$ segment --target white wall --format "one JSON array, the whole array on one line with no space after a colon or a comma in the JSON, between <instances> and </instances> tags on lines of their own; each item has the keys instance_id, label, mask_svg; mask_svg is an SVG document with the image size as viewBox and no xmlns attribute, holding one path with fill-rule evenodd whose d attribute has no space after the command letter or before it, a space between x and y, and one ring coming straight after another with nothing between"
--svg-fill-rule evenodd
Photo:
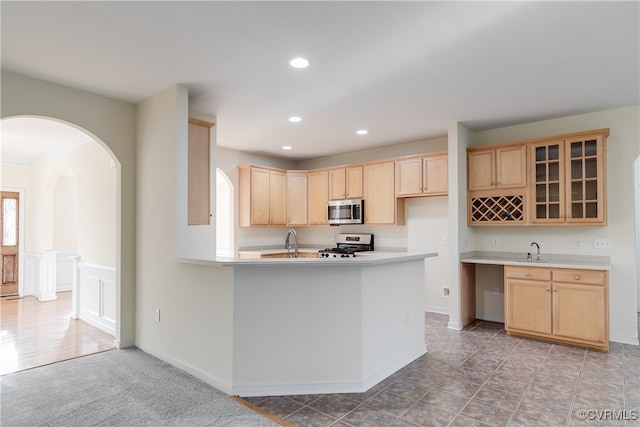
<instances>
[{"instance_id":1,"label":"white wall","mask_svg":"<svg viewBox=\"0 0 640 427\"><path fill-rule=\"evenodd\" d=\"M450 261L450 257L448 245L449 231L448 197L443 195L438 197L412 198L405 201L407 240L407 250L413 252L438 252L438 257L425 259L425 310L432 312L449 313L450 296L444 296L443 288L449 288L448 266Z\"/></svg>"},{"instance_id":2,"label":"white wall","mask_svg":"<svg viewBox=\"0 0 640 427\"><path fill-rule=\"evenodd\" d=\"M459 287L460 279L459 254L468 251L473 245L473 236L466 224L467 197L466 188L467 175L466 166L466 148L469 144L471 132L459 123L453 123L449 125L448 138L448 155L449 177L448 207L450 216L449 229L449 247L450 261L448 266L450 287L449 322L447 327L459 330L463 327L461 320L460 291Z\"/></svg>"},{"instance_id":3,"label":"white wall","mask_svg":"<svg viewBox=\"0 0 640 427\"><path fill-rule=\"evenodd\" d=\"M136 266L136 345L146 351L172 363L223 389L231 383L233 347L232 332L232 271L178 263L169 259L176 255L177 179L176 148L179 143L178 138L186 138L186 132L178 131L179 127L186 126L188 95L185 87L176 85L139 104L137 110L138 123L137 140L137 189ZM160 322L154 321L156 308L160 310Z\"/></svg>"},{"instance_id":4,"label":"white wall","mask_svg":"<svg viewBox=\"0 0 640 427\"><path fill-rule=\"evenodd\" d=\"M77 224L78 220L77 213L77 198L78 194L77 181L74 176L59 176L54 188L53 197L53 223L52 227L53 235L52 249L58 251L78 254L77 244L78 240ZM113 220L115 224L115 199L112 209L114 213ZM113 250L115 260L115 244Z\"/></svg>"},{"instance_id":5,"label":"white wall","mask_svg":"<svg viewBox=\"0 0 640 427\"><path fill-rule=\"evenodd\" d=\"M474 250L527 252L531 241L539 242L542 253L610 256L611 266L609 285L610 313L610 331L612 341L637 342L637 260L634 237L634 191L633 162L639 155L640 125L640 108L636 106L575 116L473 133L472 145L493 144L602 128L610 128L610 135L607 141L607 182L608 226L580 226L490 227L471 227L475 241ZM613 246L611 250L593 249L593 238L612 238ZM500 246L491 246L492 236L500 237ZM580 239L584 245L579 249L574 248L574 239ZM500 315L494 312L480 313L489 316ZM478 292L491 291L481 286Z\"/></svg>"},{"instance_id":6,"label":"white wall","mask_svg":"<svg viewBox=\"0 0 640 427\"><path fill-rule=\"evenodd\" d=\"M23 116L30 116L54 118L77 127L109 150L117 160L116 165L119 174L117 188L117 239L117 295L118 305L116 340L120 345L132 344L134 339L135 269L135 148L136 144L135 133L136 120L135 107L129 103L100 96L8 72L1 71L2 90L0 94L0 113L2 117ZM35 247L35 237L26 237L27 246L33 243Z\"/></svg>"},{"instance_id":7,"label":"white wall","mask_svg":"<svg viewBox=\"0 0 640 427\"><path fill-rule=\"evenodd\" d=\"M111 165L113 159L96 141L89 141L70 150L52 155L34 166L34 172L36 184L37 234L37 250L50 250L73 251L72 242L65 242L68 236L59 236L57 246L54 237L57 231L67 235L75 232L77 254L81 256L84 262L115 268L117 255L117 221L118 215L117 192L117 169ZM77 185L77 204L73 212L74 206L58 206L61 211L56 213L55 195L59 184L69 179L70 173L75 181L68 185ZM71 218L75 218L75 224L68 224ZM63 218L68 212L69 218Z\"/></svg>"}]
</instances>

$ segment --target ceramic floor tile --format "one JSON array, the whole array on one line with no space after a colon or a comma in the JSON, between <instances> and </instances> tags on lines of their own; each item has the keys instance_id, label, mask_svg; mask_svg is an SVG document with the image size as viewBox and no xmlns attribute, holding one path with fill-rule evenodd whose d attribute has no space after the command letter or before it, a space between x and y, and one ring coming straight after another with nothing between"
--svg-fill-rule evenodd
<instances>
[{"instance_id":1,"label":"ceramic floor tile","mask_svg":"<svg viewBox=\"0 0 640 427\"><path fill-rule=\"evenodd\" d=\"M475 399L486 403L495 406L508 410L515 410L521 401L522 393L513 393L503 390L491 388L487 386L483 386L475 396Z\"/></svg>"},{"instance_id":2,"label":"ceramic floor tile","mask_svg":"<svg viewBox=\"0 0 640 427\"><path fill-rule=\"evenodd\" d=\"M478 420L468 417L464 415L458 415L449 425L449 427L487 427L488 425Z\"/></svg>"},{"instance_id":3,"label":"ceramic floor tile","mask_svg":"<svg viewBox=\"0 0 640 427\"><path fill-rule=\"evenodd\" d=\"M343 421L349 425L355 427L375 427L390 426L398 417L395 416L387 412L371 407L364 403L341 419Z\"/></svg>"},{"instance_id":4,"label":"ceramic floor tile","mask_svg":"<svg viewBox=\"0 0 640 427\"><path fill-rule=\"evenodd\" d=\"M528 387L530 383L528 380L524 380L520 379L512 378L507 375L501 374L495 374L484 384L491 388L503 390L514 394L523 393Z\"/></svg>"},{"instance_id":5,"label":"ceramic floor tile","mask_svg":"<svg viewBox=\"0 0 640 427\"><path fill-rule=\"evenodd\" d=\"M437 388L458 396L466 398L470 398L482 387L478 384L464 381L459 379L453 378L446 378L435 387Z\"/></svg>"},{"instance_id":6,"label":"ceramic floor tile","mask_svg":"<svg viewBox=\"0 0 640 427\"><path fill-rule=\"evenodd\" d=\"M549 422L543 419L539 419L527 414L517 412L512 419L508 427L550 427Z\"/></svg>"},{"instance_id":7,"label":"ceramic floor tile","mask_svg":"<svg viewBox=\"0 0 640 427\"><path fill-rule=\"evenodd\" d=\"M396 381L390 385L385 388L385 391L388 391L398 395L412 399L414 402L418 400L428 393L433 387L432 386L414 382L409 379L403 378Z\"/></svg>"},{"instance_id":8,"label":"ceramic floor tile","mask_svg":"<svg viewBox=\"0 0 640 427\"><path fill-rule=\"evenodd\" d=\"M309 407L303 407L303 408L284 418L284 420L290 422L296 426L315 427L329 426L336 422L336 419L323 413L317 411Z\"/></svg>"},{"instance_id":9,"label":"ceramic floor tile","mask_svg":"<svg viewBox=\"0 0 640 427\"><path fill-rule=\"evenodd\" d=\"M448 425L449 423L457 414L445 411L438 407L429 404L423 401L419 401L408 409L400 418L421 426L438 427L442 426L443 427Z\"/></svg>"},{"instance_id":10,"label":"ceramic floor tile","mask_svg":"<svg viewBox=\"0 0 640 427\"><path fill-rule=\"evenodd\" d=\"M406 396L401 396L384 390L365 402L367 406L376 410L387 412L395 416L398 416L409 408L416 400Z\"/></svg>"},{"instance_id":11,"label":"ceramic floor tile","mask_svg":"<svg viewBox=\"0 0 640 427\"><path fill-rule=\"evenodd\" d=\"M458 413L462 409L469 399L452 394L436 388L429 392L422 400L429 404L440 408L448 412Z\"/></svg>"},{"instance_id":12,"label":"ceramic floor tile","mask_svg":"<svg viewBox=\"0 0 640 427\"><path fill-rule=\"evenodd\" d=\"M640 423L630 420L626 422L608 419L583 421L577 416L580 410L640 411L640 347L611 343L609 353L595 351L508 336L499 324L477 321L462 331L448 330L448 316L429 313L425 315L427 353L364 393L246 398L249 402L300 427L331 425L335 427L361 427L470 426L506 425L510 427L560 427L569 426L584 427L607 426L636 427Z\"/></svg>"},{"instance_id":13,"label":"ceramic floor tile","mask_svg":"<svg viewBox=\"0 0 640 427\"><path fill-rule=\"evenodd\" d=\"M261 402L258 406L268 412L281 418L284 418L303 407L303 405L287 397L281 396L277 396L275 397L270 397Z\"/></svg>"},{"instance_id":14,"label":"ceramic floor tile","mask_svg":"<svg viewBox=\"0 0 640 427\"><path fill-rule=\"evenodd\" d=\"M331 395L326 395L319 398L308 404L309 407L323 413L335 418L340 418L357 407L359 403L354 401L343 395L337 394L333 394Z\"/></svg>"},{"instance_id":15,"label":"ceramic floor tile","mask_svg":"<svg viewBox=\"0 0 640 427\"><path fill-rule=\"evenodd\" d=\"M549 424L547 425L564 425L568 418L570 407L564 402L557 402L552 399L541 401L539 400L529 399L525 397L516 411L525 413L539 419L546 420Z\"/></svg>"},{"instance_id":16,"label":"ceramic floor tile","mask_svg":"<svg viewBox=\"0 0 640 427\"><path fill-rule=\"evenodd\" d=\"M469 417L489 425L501 427L506 426L512 415L513 411L503 409L487 404L484 402L474 399L467 404L462 411L462 415Z\"/></svg>"}]
</instances>

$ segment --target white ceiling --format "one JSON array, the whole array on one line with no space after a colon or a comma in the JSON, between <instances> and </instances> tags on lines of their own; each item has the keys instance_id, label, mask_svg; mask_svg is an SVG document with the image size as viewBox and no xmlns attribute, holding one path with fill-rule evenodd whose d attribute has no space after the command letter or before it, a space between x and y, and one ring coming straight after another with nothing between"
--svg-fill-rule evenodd
<instances>
[{"instance_id":1,"label":"white ceiling","mask_svg":"<svg viewBox=\"0 0 640 427\"><path fill-rule=\"evenodd\" d=\"M190 109L217 117L217 141L220 146L293 158L311 158L446 135L450 122L463 122L471 131L638 104L640 97L640 2L263 2L17 2L1 1L1 57L3 69L119 99L137 103L179 82L190 89ZM312 64L305 70L292 69L287 62L297 56L305 56ZM303 117L297 125L287 122L292 114ZM361 127L370 131L365 137L354 134ZM280 149L286 144L294 147L289 153Z\"/></svg>"}]
</instances>

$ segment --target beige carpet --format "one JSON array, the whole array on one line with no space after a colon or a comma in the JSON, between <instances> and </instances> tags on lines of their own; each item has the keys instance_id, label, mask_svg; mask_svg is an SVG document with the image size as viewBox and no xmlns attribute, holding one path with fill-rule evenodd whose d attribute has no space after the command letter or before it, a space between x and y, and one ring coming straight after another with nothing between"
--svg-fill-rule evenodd
<instances>
[{"instance_id":1,"label":"beige carpet","mask_svg":"<svg viewBox=\"0 0 640 427\"><path fill-rule=\"evenodd\" d=\"M111 351L1 376L0 425L4 427L35 426L194 426L237 426L258 427L279 425L244 406L218 390L186 373L137 349Z\"/></svg>"}]
</instances>

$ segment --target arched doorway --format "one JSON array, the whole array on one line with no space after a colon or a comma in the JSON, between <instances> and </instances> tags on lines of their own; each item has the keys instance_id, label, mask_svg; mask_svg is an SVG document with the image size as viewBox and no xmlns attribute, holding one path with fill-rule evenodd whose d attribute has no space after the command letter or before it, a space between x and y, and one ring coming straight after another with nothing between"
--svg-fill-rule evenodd
<instances>
[{"instance_id":1,"label":"arched doorway","mask_svg":"<svg viewBox=\"0 0 640 427\"><path fill-rule=\"evenodd\" d=\"M69 311L87 323L112 335L108 346L113 349L118 333L117 314L120 303L117 297L120 235L120 165L110 149L100 140L73 124L45 117L16 116L2 119L0 123L3 150L2 163L2 185L20 189L25 196L21 202L21 211L25 213L21 237L21 259L35 260L38 268L51 260L56 264L54 290L62 278L74 277L81 288L73 288L73 301L79 304ZM32 282L42 283L42 277L33 273L34 263L24 261L20 276L20 296L34 295ZM104 340L100 346L86 345L86 354L105 349ZM73 328L69 328L60 338L68 343L76 338L69 336ZM73 258L73 263L61 262L61 254ZM68 353L60 352L61 361L69 357ZM68 275L61 271L71 267Z\"/></svg>"}]
</instances>

